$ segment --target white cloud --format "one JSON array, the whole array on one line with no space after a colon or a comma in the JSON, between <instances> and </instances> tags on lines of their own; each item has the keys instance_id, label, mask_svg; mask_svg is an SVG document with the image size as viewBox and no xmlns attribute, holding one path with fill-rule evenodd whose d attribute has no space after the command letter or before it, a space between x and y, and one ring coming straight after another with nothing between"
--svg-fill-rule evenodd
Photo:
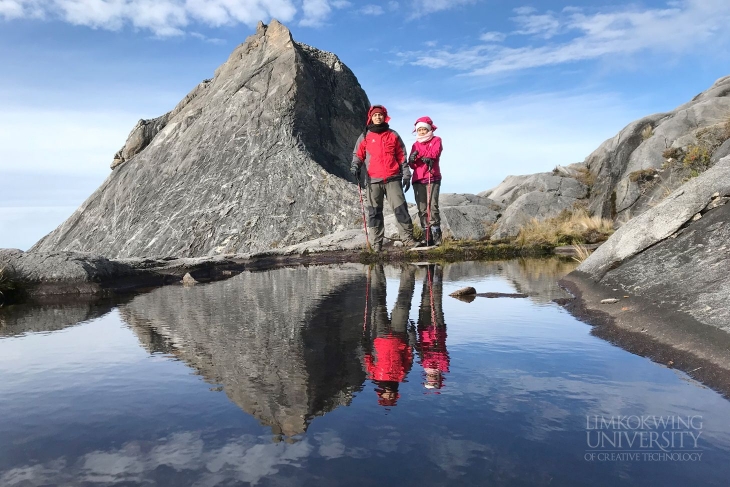
<instances>
[{"instance_id":1,"label":"white cloud","mask_svg":"<svg viewBox=\"0 0 730 487\"><path fill-rule=\"evenodd\" d=\"M319 27L325 24L325 22L329 17L333 9L341 9L349 7L353 4L346 0L303 0L302 7L303 18L299 22L300 26L313 27Z\"/></svg>"},{"instance_id":2,"label":"white cloud","mask_svg":"<svg viewBox=\"0 0 730 487\"><path fill-rule=\"evenodd\" d=\"M490 31L480 35L480 40L487 42L501 42L506 38L506 34L499 32Z\"/></svg>"},{"instance_id":3,"label":"white cloud","mask_svg":"<svg viewBox=\"0 0 730 487\"><path fill-rule=\"evenodd\" d=\"M382 6L371 4L369 4L364 6L359 10L361 14L370 15L375 15L375 16L384 14L384 10Z\"/></svg>"},{"instance_id":4,"label":"white cloud","mask_svg":"<svg viewBox=\"0 0 730 487\"><path fill-rule=\"evenodd\" d=\"M191 32L190 35L191 37L199 39L203 41L203 42L220 45L225 43L227 42L223 39L217 38L211 38L202 34L198 32Z\"/></svg>"},{"instance_id":5,"label":"white cloud","mask_svg":"<svg viewBox=\"0 0 730 487\"><path fill-rule=\"evenodd\" d=\"M328 0L304 0L302 5L303 17L299 24L303 26L316 27L322 25L331 12L332 8Z\"/></svg>"},{"instance_id":6,"label":"white cloud","mask_svg":"<svg viewBox=\"0 0 730 487\"><path fill-rule=\"evenodd\" d=\"M411 3L411 19L423 17L423 16L465 5L476 3L479 0L413 0Z\"/></svg>"},{"instance_id":7,"label":"white cloud","mask_svg":"<svg viewBox=\"0 0 730 487\"><path fill-rule=\"evenodd\" d=\"M573 7L566 8L558 14L550 12L540 14L531 8L516 9L517 16L512 19L516 24L516 29L509 33L514 37L524 39L529 42L541 41L538 45L498 46L486 43L497 38L495 33L488 33L480 39L485 43L458 48L446 48L425 53L413 52L400 53L401 58L413 64L434 68L449 67L476 75L487 75L602 58L617 55L632 55L643 52L653 52L669 56L686 53L711 44L714 51L727 49L730 39L726 26L730 24L730 3L725 0L683 0L668 3L666 8L639 9L633 6L607 11L587 13L585 10ZM571 37L562 42L544 42L559 34Z\"/></svg>"},{"instance_id":8,"label":"white cloud","mask_svg":"<svg viewBox=\"0 0 730 487\"><path fill-rule=\"evenodd\" d=\"M512 19L520 27L513 33L524 35L532 35L549 39L559 32L561 24L555 14L550 11L545 14L539 15L534 14L518 15Z\"/></svg>"},{"instance_id":9,"label":"white cloud","mask_svg":"<svg viewBox=\"0 0 730 487\"><path fill-rule=\"evenodd\" d=\"M245 24L251 26L255 25L259 20L277 19L284 22L290 21L297 15L297 9L293 0L45 0L0 0L0 19L10 20L21 18L46 18L59 19L72 24L110 30L118 30L128 25L138 29L148 30L157 36L164 37L181 35L190 24L199 23L214 27L225 25ZM304 0L302 7L304 17L303 21L313 25L324 20L331 10L328 0ZM346 2L340 0L334 3L343 6Z\"/></svg>"},{"instance_id":10,"label":"white cloud","mask_svg":"<svg viewBox=\"0 0 730 487\"><path fill-rule=\"evenodd\" d=\"M18 18L43 18L45 13L41 0L0 0L0 19L10 20Z\"/></svg>"}]
</instances>

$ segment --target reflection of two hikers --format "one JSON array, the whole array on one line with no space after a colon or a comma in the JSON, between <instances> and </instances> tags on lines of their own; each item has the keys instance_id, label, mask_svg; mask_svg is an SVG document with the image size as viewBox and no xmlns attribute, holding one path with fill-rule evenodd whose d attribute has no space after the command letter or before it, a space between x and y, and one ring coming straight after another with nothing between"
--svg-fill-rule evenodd
<instances>
[{"instance_id":1,"label":"reflection of two hikers","mask_svg":"<svg viewBox=\"0 0 730 487\"><path fill-rule=\"evenodd\" d=\"M417 326L408 319L415 287L416 266L410 265L402 268L395 306L389 319L386 300L386 280L383 265L373 265L368 278L368 295L364 330L367 341L364 365L369 378L374 382L379 404L383 406L395 406L399 397L399 386L406 378L413 364L413 349L417 352L426 377L424 386L429 389L441 389L443 385L443 374L449 371L449 359L446 347L446 330L442 307L442 269L436 265L426 265Z\"/></svg>"}]
</instances>

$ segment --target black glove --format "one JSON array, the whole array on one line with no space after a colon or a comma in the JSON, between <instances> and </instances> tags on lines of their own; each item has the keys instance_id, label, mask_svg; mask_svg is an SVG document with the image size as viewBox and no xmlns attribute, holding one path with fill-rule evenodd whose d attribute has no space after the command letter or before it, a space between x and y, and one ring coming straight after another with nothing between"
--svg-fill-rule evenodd
<instances>
[{"instance_id":1,"label":"black glove","mask_svg":"<svg viewBox=\"0 0 730 487\"><path fill-rule=\"evenodd\" d=\"M410 189L411 183L410 179L410 175L406 176L403 177L402 182L403 192L405 193Z\"/></svg>"},{"instance_id":2,"label":"black glove","mask_svg":"<svg viewBox=\"0 0 730 487\"><path fill-rule=\"evenodd\" d=\"M433 159L429 158L422 158L422 161L428 166L429 170L431 170L435 161Z\"/></svg>"},{"instance_id":3,"label":"black glove","mask_svg":"<svg viewBox=\"0 0 730 487\"><path fill-rule=\"evenodd\" d=\"M410 155L408 161L411 164L415 163L415 162L418 157L418 151L414 150Z\"/></svg>"},{"instance_id":4,"label":"black glove","mask_svg":"<svg viewBox=\"0 0 730 487\"><path fill-rule=\"evenodd\" d=\"M352 175L359 179L360 169L360 164L353 162L350 167L350 171Z\"/></svg>"}]
</instances>

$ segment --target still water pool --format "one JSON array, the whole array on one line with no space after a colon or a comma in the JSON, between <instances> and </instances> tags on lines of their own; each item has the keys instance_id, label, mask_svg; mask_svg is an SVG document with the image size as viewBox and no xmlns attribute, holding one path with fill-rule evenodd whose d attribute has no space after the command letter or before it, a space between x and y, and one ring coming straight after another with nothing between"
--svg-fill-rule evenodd
<instances>
[{"instance_id":1,"label":"still water pool","mask_svg":"<svg viewBox=\"0 0 730 487\"><path fill-rule=\"evenodd\" d=\"M563 260L517 260L497 262L471 262L437 266L366 266L354 264L247 272L227 280L191 287L167 286L117 302L71 303L60 306L21 306L0 310L0 486L212 486L535 485L572 486L727 485L730 481L730 402L685 374L629 353L590 334L592 330L551 301L565 295L554 283L575 266ZM478 297L469 303L448 296L451 291L471 285L479 292L526 293L528 299Z\"/></svg>"}]
</instances>

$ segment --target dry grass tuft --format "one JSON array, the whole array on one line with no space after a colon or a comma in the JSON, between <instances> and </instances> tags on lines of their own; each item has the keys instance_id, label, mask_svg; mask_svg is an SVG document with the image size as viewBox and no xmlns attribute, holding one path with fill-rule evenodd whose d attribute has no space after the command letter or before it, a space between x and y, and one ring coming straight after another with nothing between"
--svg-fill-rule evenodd
<instances>
[{"instance_id":1,"label":"dry grass tuft","mask_svg":"<svg viewBox=\"0 0 730 487\"><path fill-rule=\"evenodd\" d=\"M413 238L417 241L418 241L424 238L424 231L420 224L414 222L413 225Z\"/></svg>"},{"instance_id":2,"label":"dry grass tuft","mask_svg":"<svg viewBox=\"0 0 730 487\"><path fill-rule=\"evenodd\" d=\"M590 188L594 185L596 180L596 176L586 167L578 169L578 173L575 177L575 179L584 184Z\"/></svg>"},{"instance_id":3,"label":"dry grass tuft","mask_svg":"<svg viewBox=\"0 0 730 487\"><path fill-rule=\"evenodd\" d=\"M575 254L572 258L576 261L580 263L584 262L587 258L591 255L592 251L588 249L585 245L581 244L574 244L573 247Z\"/></svg>"},{"instance_id":4,"label":"dry grass tuft","mask_svg":"<svg viewBox=\"0 0 730 487\"><path fill-rule=\"evenodd\" d=\"M604 241L614 232L613 221L596 216L590 216L585 208L578 208L572 211L566 210L556 217L540 221L535 219L523 227L514 242L521 247L542 246L553 246L570 245L584 243L594 243Z\"/></svg>"},{"instance_id":5,"label":"dry grass tuft","mask_svg":"<svg viewBox=\"0 0 730 487\"><path fill-rule=\"evenodd\" d=\"M650 124L646 124L643 128L641 132L642 140L645 140L644 141L648 139L654 135L653 128Z\"/></svg>"}]
</instances>

